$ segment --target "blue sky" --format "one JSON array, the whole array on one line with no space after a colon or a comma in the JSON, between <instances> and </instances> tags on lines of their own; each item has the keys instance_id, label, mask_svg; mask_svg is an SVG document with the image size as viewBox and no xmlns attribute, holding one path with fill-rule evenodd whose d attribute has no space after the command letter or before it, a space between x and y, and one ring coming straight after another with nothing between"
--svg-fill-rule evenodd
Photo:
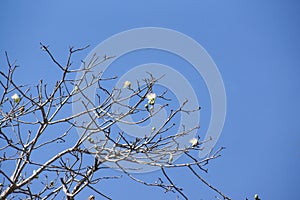
<instances>
[{"instance_id":1,"label":"blue sky","mask_svg":"<svg viewBox=\"0 0 300 200\"><path fill-rule=\"evenodd\" d=\"M221 157L210 164L208 175L204 175L211 183L233 199L251 198L256 192L264 199L298 199L300 194L298 188L300 184L300 130L299 126L300 100L300 26L300 3L295 0L251 1L241 0L215 1L158 1L144 2L136 0L128 1L62 1L55 0L51 1L1 1L0 6L0 57L1 71L5 65L4 51L8 51L9 55L17 60L21 67L17 75L19 81L25 83L35 83L42 78L48 81L55 79L58 72L45 54L39 48L39 41L49 45L59 60L65 61L69 46L81 47L90 44L92 48L112 35L129 29L150 26L169 28L183 33L193 38L204 47L216 63L223 78L227 96L227 117L221 137L217 145L227 147ZM147 188L125 180L118 183L112 181L101 185L106 194L111 194L114 199L161 199L174 199L174 195L167 196L159 189ZM182 173L182 177L176 177L185 188L191 199L212 199L215 194L203 186L196 185L196 181ZM77 54L76 59L84 59L90 50ZM89 195L88 191L82 194L82 198ZM144 176L157 176L154 172ZM203 120L207 121L204 114Z\"/></svg>"}]
</instances>

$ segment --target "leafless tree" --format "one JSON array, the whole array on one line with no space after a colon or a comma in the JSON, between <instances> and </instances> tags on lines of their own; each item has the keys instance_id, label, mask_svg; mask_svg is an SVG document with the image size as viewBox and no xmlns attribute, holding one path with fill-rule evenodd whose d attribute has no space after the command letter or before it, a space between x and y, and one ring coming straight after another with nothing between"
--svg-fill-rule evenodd
<instances>
[{"instance_id":1,"label":"leafless tree","mask_svg":"<svg viewBox=\"0 0 300 200\"><path fill-rule=\"evenodd\" d=\"M131 124L132 126L146 122L163 109L168 107L169 101L165 96L165 92L158 94L154 93L153 88L163 77L154 77L150 74L142 81L138 80L134 83L127 82L123 88L116 88L108 89L102 86L105 81L113 81L116 77L103 78L99 75L93 75L93 68L114 57L102 55L94 55L90 60L82 62L83 68L73 68L72 57L76 52L86 49L87 47L78 49L70 48L66 63L59 63L47 46L40 44L42 48L61 72L61 77L52 85L41 80L36 86L19 84L14 78L14 74L17 69L16 62L12 62L6 52L7 68L0 71L0 84L1 89L0 106L0 199L54 199L59 197L70 200L75 198L85 187L91 189L92 193L89 199L93 199L98 195L106 199L112 199L94 186L101 180L110 179L117 181L122 177L109 176L105 177L98 175L98 171L116 168L131 179L144 185L158 187L167 192L175 192L184 199L188 199L183 189L178 186L168 174L168 171L177 168L186 168L201 182L216 192L218 196L224 199L231 199L210 184L202 177L201 173L207 173L206 165L211 160L219 157L221 149L214 151L205 158L200 159L196 156L205 141L196 136L189 146L183 146L176 143L177 139L186 135L200 127L197 126L188 130L183 129L178 132L173 131L174 125L174 118L181 113L199 112L200 108L192 110L186 110L185 105L188 100L174 110L169 110L168 116L160 127L153 127L150 133L134 138L115 128L117 123L131 123L125 120L127 116L143 116L141 119ZM158 168L162 172L162 176L152 183L137 178L133 172L138 168L127 168L124 162L131 163L135 166L149 166ZM93 86L97 86L96 102L92 101L84 92ZM79 102L85 109L81 112L75 114L70 111L74 101ZM182 163L173 162L173 158L179 155L185 156L186 162ZM113 109L114 104L125 108L127 112L118 112ZM160 99L163 103L158 108L153 109L156 99ZM124 97L120 94L125 90L129 91L130 95ZM83 123L78 122L83 115L87 120ZM122 103L129 99L133 99L130 105ZM82 134L76 134L76 130L82 130ZM77 74L81 74L78 78Z\"/></svg>"}]
</instances>

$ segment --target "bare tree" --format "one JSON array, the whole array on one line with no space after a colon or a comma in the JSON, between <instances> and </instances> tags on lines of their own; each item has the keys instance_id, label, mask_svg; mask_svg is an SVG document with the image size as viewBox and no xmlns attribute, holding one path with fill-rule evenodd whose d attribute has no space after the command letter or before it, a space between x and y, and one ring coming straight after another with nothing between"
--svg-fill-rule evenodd
<instances>
[{"instance_id":1,"label":"bare tree","mask_svg":"<svg viewBox=\"0 0 300 200\"><path fill-rule=\"evenodd\" d=\"M175 192L184 199L188 199L183 189L178 186L168 174L168 171L177 168L186 168L201 182L216 192L217 195L224 199L231 199L225 195L202 178L201 173L207 173L206 165L209 161L218 157L222 148L215 151L202 160L196 156L204 142L200 137L192 138L189 145L181 145L176 142L178 138L184 137L192 131L197 130L198 126L187 130L183 128L178 132L172 131L175 125L174 120L180 113L199 112L200 108L186 111L185 106L188 100L174 110L170 109L167 117L160 127L153 127L150 133L134 138L115 128L117 123L123 123L133 125L145 123L170 104L165 91L160 94L155 93L154 87L163 77L154 77L150 74L142 81L137 79L134 84L128 81L124 83L124 88L106 89L102 83L116 79L116 77L103 78L102 76L93 74L93 68L114 57L99 55L95 55L89 60L82 63L84 67L73 69L72 58L74 53L86 49L87 47L78 49L70 48L66 64L59 63L50 51L48 46L41 44L42 50L46 52L61 72L61 76L51 88L51 83L45 83L41 80L36 86L28 86L20 84L14 79L14 74L17 69L16 63L11 61L6 52L7 70L1 70L0 84L3 91L0 97L0 189L0 199L53 199L64 196L68 200L74 199L85 188L91 189L93 193L88 199L95 199L94 195L107 199L112 199L94 186L101 180L108 179L118 180L122 177L109 176L104 178L96 172L103 170L111 170L115 168L133 180L147 186L159 187L167 192ZM140 169L136 166L146 166L155 167L162 171L162 176L152 183L137 178L133 172ZM97 86L96 101L92 101L84 92L93 86ZM70 111L75 101L84 107L83 111L75 114ZM186 162L182 163L173 162L173 158L180 155L185 156ZM125 120L127 116L143 116L133 123ZM126 112L118 112L112 108L116 105L124 108ZM163 103L159 107L154 109L155 101L159 99ZM128 90L131 94L125 97L121 95L123 90ZM133 99L129 106L123 102L129 99ZM83 116L86 120L80 124L78 119ZM130 163L134 167L129 167L123 163ZM76 130L82 130L81 134L76 134ZM76 77L76 73L81 75Z\"/></svg>"}]
</instances>

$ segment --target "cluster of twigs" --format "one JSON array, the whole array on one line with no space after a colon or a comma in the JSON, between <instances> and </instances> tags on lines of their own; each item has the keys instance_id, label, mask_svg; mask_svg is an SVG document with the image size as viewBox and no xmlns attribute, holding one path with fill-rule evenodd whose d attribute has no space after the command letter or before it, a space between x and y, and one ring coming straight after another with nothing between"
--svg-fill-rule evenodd
<instances>
[{"instance_id":1,"label":"cluster of twigs","mask_svg":"<svg viewBox=\"0 0 300 200\"><path fill-rule=\"evenodd\" d=\"M186 168L203 183L213 190L224 199L230 199L202 178L201 173L206 173L205 165L211 160L220 156L220 149L201 160L192 152L201 151L201 146L205 141L198 141L192 145L182 146L176 143L177 138L184 137L199 127L172 133L172 128L176 125L171 121L179 114L185 112L197 112L200 108L193 110L185 110L185 102L175 110L171 110L162 125L154 129L148 134L134 138L128 136L123 132L113 128L118 123L125 123L133 125L137 125L148 121L159 112L169 105L164 92L156 97L166 102L155 109L144 106L148 94L153 92L153 88L161 77L155 78L151 74L141 82L137 81L136 87L127 87L131 94L122 98L122 89L118 88L108 89L102 86L103 81L109 81L117 77L103 78L98 74L93 74L93 69L113 57L95 55L88 61L83 62L83 67L79 69L72 69L72 57L74 53L86 49L87 47L78 49L70 48L66 64L59 63L50 51L48 46L41 44L42 50L46 52L61 72L61 76L52 87L42 81L34 87L18 84L14 78L14 74L17 68L16 63L12 63L6 53L7 71L1 69L0 85L1 89L0 104L0 199L53 199L63 195L69 200L74 199L85 187L106 199L112 199L96 187L97 182L106 179L121 179L115 176L101 177L95 172L115 167L133 180L145 185L159 187L166 191L173 191L185 199L189 199L183 189L178 186L168 174L167 171L176 168ZM133 163L137 166L151 166L161 170L163 177L158 177L156 182L147 182L136 177L133 172L135 168L127 168L124 162ZM94 103L84 92L95 85L102 94L96 94L97 99ZM126 116L137 115L141 113L145 116L141 120L133 123L126 121ZM78 113L71 113L70 109L74 102L80 103L84 109ZM173 158L179 155L186 156L186 162L182 163L173 162ZM116 105L125 107L127 112L118 112L112 108ZM123 104L124 101L133 98L137 100L131 105ZM84 123L77 123L83 115L86 119ZM75 130L83 131L78 135ZM75 74L82 74L76 78Z\"/></svg>"}]
</instances>

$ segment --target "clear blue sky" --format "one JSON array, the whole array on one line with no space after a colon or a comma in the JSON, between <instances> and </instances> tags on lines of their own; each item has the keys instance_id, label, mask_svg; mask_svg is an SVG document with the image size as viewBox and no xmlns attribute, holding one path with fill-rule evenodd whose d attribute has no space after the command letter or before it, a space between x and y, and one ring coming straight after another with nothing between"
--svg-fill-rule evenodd
<instances>
[{"instance_id":1,"label":"clear blue sky","mask_svg":"<svg viewBox=\"0 0 300 200\"><path fill-rule=\"evenodd\" d=\"M17 60L21 67L17 78L25 83L37 83L38 79L52 80L56 78L57 69L52 66L47 56L39 48L39 41L49 45L61 61L66 58L68 46L82 47L88 44L93 48L99 43L112 35L132 28L154 26L177 30L193 38L203 46L213 58L222 75L227 94L227 118L221 137L217 145L227 147L220 158L211 163L209 167L209 174L204 176L214 185L226 194L234 199L252 198L255 193L259 194L263 200L272 199L299 199L300 171L300 129L299 122L300 105L300 3L296 0L251 1L241 0L218 1L214 0L184 1L140 1L136 0L126 1L104 1L96 0L82 1L60 0L44 1L5 1L0 2L0 57L1 71L5 65L4 51L8 51L9 55ZM117 199L174 199L174 195L167 196L160 189L146 188L138 184L125 180L118 183L111 181L101 185L103 192ZM202 185L198 186L195 180L181 172L183 176L175 178L186 188L186 192L193 199L212 199L214 194ZM78 59L84 59L88 51L76 55ZM82 198L89 196L90 191L81 194ZM158 176L154 172L144 176Z\"/></svg>"}]
</instances>

